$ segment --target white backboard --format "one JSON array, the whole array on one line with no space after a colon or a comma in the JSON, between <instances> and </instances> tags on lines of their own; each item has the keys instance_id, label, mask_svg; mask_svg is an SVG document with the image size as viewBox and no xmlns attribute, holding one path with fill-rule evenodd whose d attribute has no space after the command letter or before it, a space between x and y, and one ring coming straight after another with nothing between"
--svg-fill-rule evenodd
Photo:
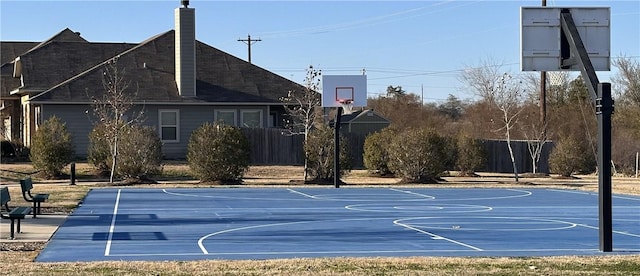
<instances>
[{"instance_id":1,"label":"white backboard","mask_svg":"<svg viewBox=\"0 0 640 276\"><path fill-rule=\"evenodd\" d=\"M341 105L339 101L345 99L353 101L353 107L363 107L367 105L367 80L366 75L322 75L322 107L340 107Z\"/></svg>"},{"instance_id":2,"label":"white backboard","mask_svg":"<svg viewBox=\"0 0 640 276\"><path fill-rule=\"evenodd\" d=\"M560 14L562 9L569 9L587 52L596 71L610 71L610 8L605 7L521 7L520 16L521 32L520 36L521 66L521 71L579 71L578 65L567 69L561 69L561 27Z\"/></svg>"}]
</instances>

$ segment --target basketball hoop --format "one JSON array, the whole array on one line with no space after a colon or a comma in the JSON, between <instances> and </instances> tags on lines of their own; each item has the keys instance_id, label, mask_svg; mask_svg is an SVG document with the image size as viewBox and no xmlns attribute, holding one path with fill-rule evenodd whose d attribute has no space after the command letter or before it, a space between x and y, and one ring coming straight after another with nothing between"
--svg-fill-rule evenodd
<instances>
[{"instance_id":1,"label":"basketball hoop","mask_svg":"<svg viewBox=\"0 0 640 276\"><path fill-rule=\"evenodd\" d=\"M353 100L347 99L338 99L337 102L342 106L344 115L351 114L353 111Z\"/></svg>"},{"instance_id":2,"label":"basketball hoop","mask_svg":"<svg viewBox=\"0 0 640 276\"><path fill-rule=\"evenodd\" d=\"M552 87L563 87L567 85L568 85L570 76L569 77L569 72L565 71L549 71L551 72L547 72L547 74L549 81L549 85Z\"/></svg>"}]
</instances>

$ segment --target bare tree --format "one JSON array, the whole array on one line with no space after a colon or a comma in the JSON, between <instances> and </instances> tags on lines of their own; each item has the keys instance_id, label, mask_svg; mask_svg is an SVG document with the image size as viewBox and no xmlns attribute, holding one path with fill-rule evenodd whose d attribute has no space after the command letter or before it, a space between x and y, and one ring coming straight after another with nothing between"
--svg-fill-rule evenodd
<instances>
[{"instance_id":1,"label":"bare tree","mask_svg":"<svg viewBox=\"0 0 640 276\"><path fill-rule=\"evenodd\" d=\"M543 115L539 108L543 103L542 101L550 102L554 104L565 101L566 95L570 81L568 72L562 71L557 72L547 72L546 85L546 99L540 99L540 74L534 73L524 74L523 88L527 92L527 104L525 104L525 114L523 120L520 125L521 133L525 137L530 158L532 162L532 173L538 173L538 166L544 145L549 142L553 131L549 129L549 120L545 114Z\"/></svg>"},{"instance_id":2,"label":"bare tree","mask_svg":"<svg viewBox=\"0 0 640 276\"><path fill-rule=\"evenodd\" d=\"M126 71L125 69L118 67L118 58L116 57L106 63L102 73L102 81L104 92L101 97L92 97L92 105L94 114L98 120L97 124L102 124L105 128L105 138L109 143L109 149L111 153L111 162L110 183L113 183L116 170L119 150L118 147L122 132L127 126L140 122L144 114L143 110L135 114L129 111L134 107L134 100L137 93L137 89L132 93L128 93L131 83L125 79Z\"/></svg>"},{"instance_id":3,"label":"bare tree","mask_svg":"<svg viewBox=\"0 0 640 276\"><path fill-rule=\"evenodd\" d=\"M544 145L550 141L549 138L551 134L548 128L548 120L542 121L538 115L537 105L531 103L527 105L531 110L528 112L523 121L519 125L522 133L526 139L528 151L532 162L532 173L534 174L538 173L538 165L541 158Z\"/></svg>"},{"instance_id":4,"label":"bare tree","mask_svg":"<svg viewBox=\"0 0 640 276\"><path fill-rule=\"evenodd\" d=\"M612 158L622 171L632 175L637 172L638 168L637 161L638 152L640 152L640 111L640 61L629 57L621 57L614 60L613 64L619 71L613 76L612 81L616 98L616 109L614 114L615 124L613 139Z\"/></svg>"},{"instance_id":5,"label":"bare tree","mask_svg":"<svg viewBox=\"0 0 640 276\"><path fill-rule=\"evenodd\" d=\"M640 63L630 58L621 57L614 60L613 65L619 69L618 74L614 76L613 81L618 85L618 98L626 103L628 103L640 107Z\"/></svg>"},{"instance_id":6,"label":"bare tree","mask_svg":"<svg viewBox=\"0 0 640 276\"><path fill-rule=\"evenodd\" d=\"M321 99L319 94L321 78L321 71L313 68L313 66L309 66L304 82L304 88L300 91L288 91L287 96L280 99L283 103L288 116L285 120L286 135L304 135L304 143L307 143L310 132L318 122L322 115L317 108L321 106ZM304 180L306 181L308 177L308 157L305 153L304 164Z\"/></svg>"},{"instance_id":7,"label":"bare tree","mask_svg":"<svg viewBox=\"0 0 640 276\"><path fill-rule=\"evenodd\" d=\"M388 97L395 98L401 96L406 95L406 91L402 89L402 86L395 86L389 85L386 90L387 96Z\"/></svg>"},{"instance_id":8,"label":"bare tree","mask_svg":"<svg viewBox=\"0 0 640 276\"><path fill-rule=\"evenodd\" d=\"M517 125L520 113L522 112L522 103L523 91L521 88L522 83L507 73L499 74L500 66L497 65L485 63L484 65L466 70L460 77L460 80L470 88L476 95L499 110L500 118L494 118L493 122L499 122L500 126L493 131L502 133L507 143L508 148L513 167L514 175L517 183L519 179L518 172L513 149L511 144L513 128Z\"/></svg>"}]
</instances>

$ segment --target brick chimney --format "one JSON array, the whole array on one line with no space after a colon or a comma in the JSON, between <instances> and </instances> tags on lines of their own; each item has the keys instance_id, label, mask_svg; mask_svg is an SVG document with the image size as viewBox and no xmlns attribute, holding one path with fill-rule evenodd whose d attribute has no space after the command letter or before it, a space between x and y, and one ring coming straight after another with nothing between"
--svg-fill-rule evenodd
<instances>
[{"instance_id":1,"label":"brick chimney","mask_svg":"<svg viewBox=\"0 0 640 276\"><path fill-rule=\"evenodd\" d=\"M195 46L196 42L195 35L195 9L188 8L189 0L181 0L182 6L175 9L174 16L175 14L175 78L179 94L184 97L196 97L196 59Z\"/></svg>"}]
</instances>

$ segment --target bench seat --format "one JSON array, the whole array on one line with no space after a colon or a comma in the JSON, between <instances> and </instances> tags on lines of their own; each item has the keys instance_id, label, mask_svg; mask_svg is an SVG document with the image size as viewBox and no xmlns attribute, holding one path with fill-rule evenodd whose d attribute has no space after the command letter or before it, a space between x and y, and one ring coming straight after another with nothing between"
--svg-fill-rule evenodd
<instances>
[{"instance_id":1,"label":"bench seat","mask_svg":"<svg viewBox=\"0 0 640 276\"><path fill-rule=\"evenodd\" d=\"M34 203L33 204L32 212L35 219L38 214L41 214L41 203L49 199L49 194L40 193L32 194L31 191L33 188L33 183L31 178L21 179L20 181L22 192L23 197L25 201Z\"/></svg>"},{"instance_id":2,"label":"bench seat","mask_svg":"<svg viewBox=\"0 0 640 276\"><path fill-rule=\"evenodd\" d=\"M15 233L21 233L21 220L26 218L25 217L32 211L31 207L18 207L10 208L7 203L11 200L8 188L6 187L2 187L0 193L1 208L5 208L8 214L0 213L1 218L10 220L10 239L15 239Z\"/></svg>"}]
</instances>

